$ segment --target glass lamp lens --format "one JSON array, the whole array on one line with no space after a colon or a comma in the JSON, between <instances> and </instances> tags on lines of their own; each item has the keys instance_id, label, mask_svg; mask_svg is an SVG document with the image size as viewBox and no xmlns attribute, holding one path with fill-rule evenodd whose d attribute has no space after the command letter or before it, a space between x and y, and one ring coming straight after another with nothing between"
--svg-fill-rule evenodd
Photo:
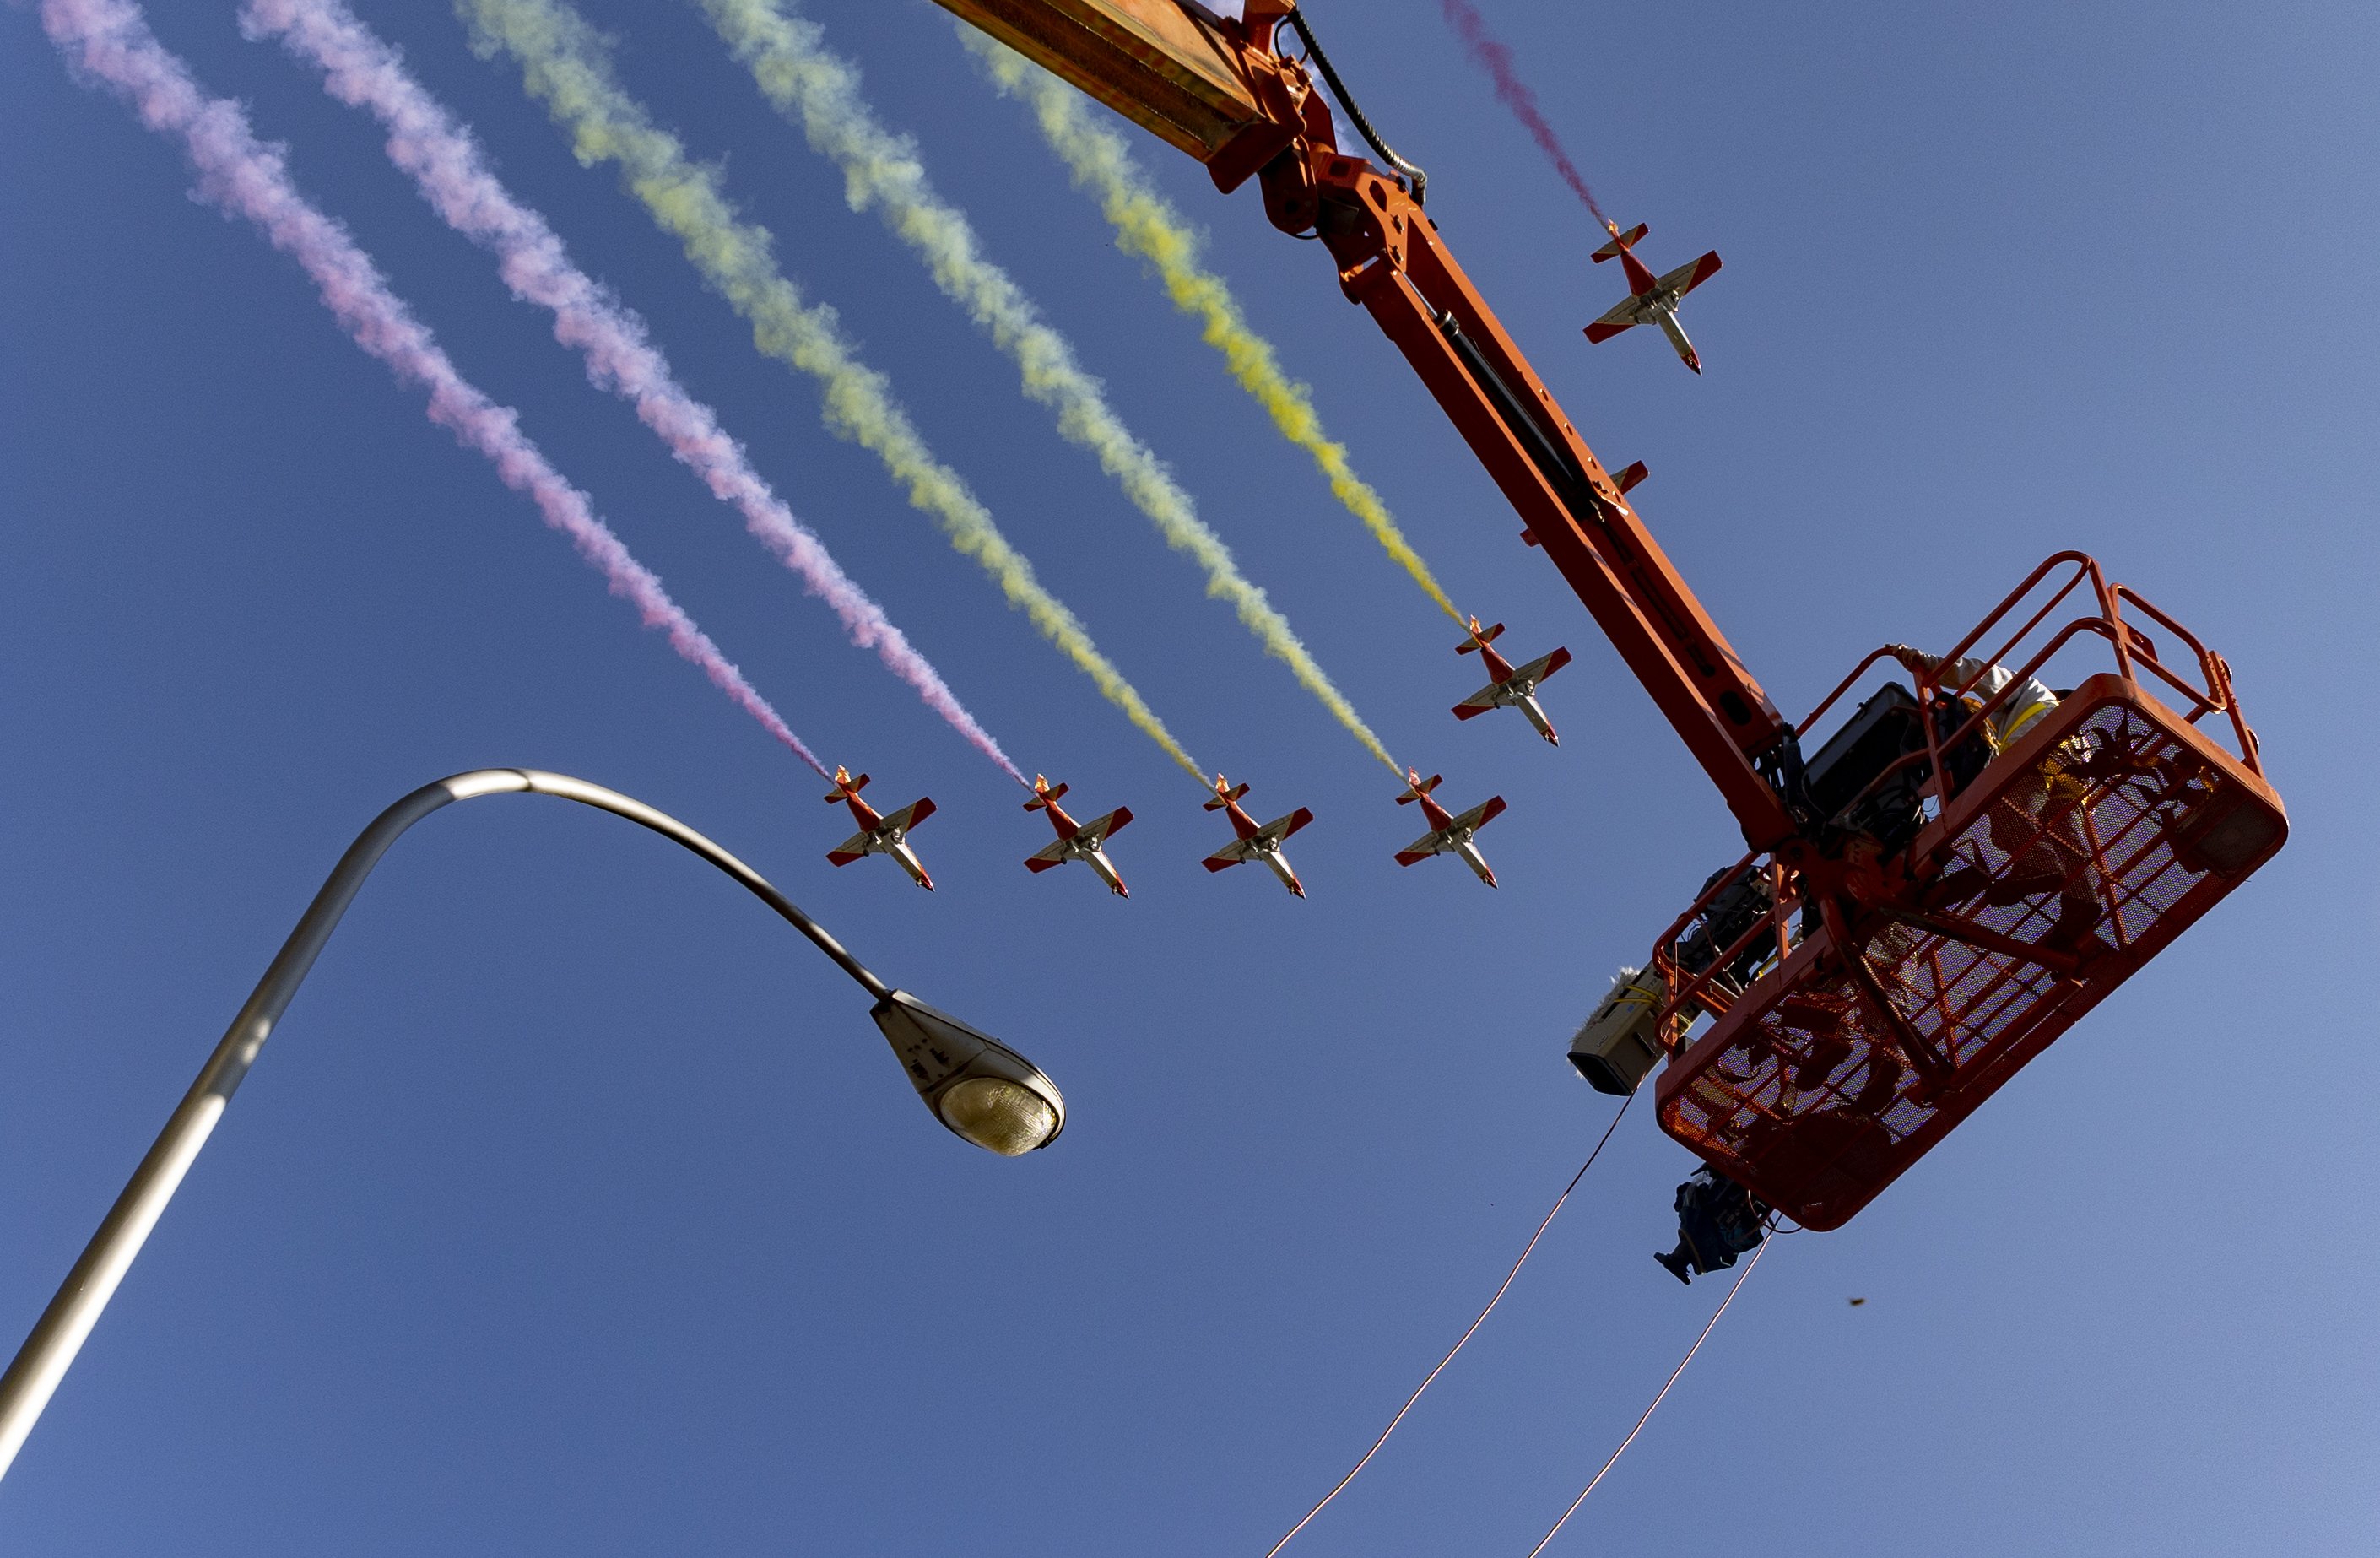
<instances>
[{"instance_id":1,"label":"glass lamp lens","mask_svg":"<svg viewBox=\"0 0 2380 1558\"><path fill-rule=\"evenodd\" d=\"M1058 1117L1050 1103L1030 1089L1004 1079L978 1077L959 1081L943 1093L940 1105L941 1116L953 1130L970 1141L1000 1155L1013 1157L1029 1152L1050 1139Z\"/></svg>"}]
</instances>

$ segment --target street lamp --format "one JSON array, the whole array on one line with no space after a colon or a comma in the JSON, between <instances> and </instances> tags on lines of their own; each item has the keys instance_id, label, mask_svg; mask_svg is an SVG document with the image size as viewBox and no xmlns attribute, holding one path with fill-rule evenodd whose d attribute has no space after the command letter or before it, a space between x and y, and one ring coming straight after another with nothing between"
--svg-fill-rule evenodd
<instances>
[{"instance_id":1,"label":"street lamp","mask_svg":"<svg viewBox=\"0 0 2380 1558\"><path fill-rule=\"evenodd\" d=\"M998 1041L900 991L892 991L878 1002L871 1014L908 1071L918 1093L945 1126L970 1142L1004 1156L1017 1156L1048 1144L1063 1126L1063 1102L1053 1084L1036 1067Z\"/></svg>"},{"instance_id":2,"label":"street lamp","mask_svg":"<svg viewBox=\"0 0 2380 1558\"><path fill-rule=\"evenodd\" d=\"M0 1478L9 1467L309 970L372 869L397 837L422 818L457 800L523 792L566 798L621 816L679 844L738 882L809 940L876 1000L871 1013L929 1111L953 1135L1003 1156L1018 1156L1049 1144L1064 1127L1064 1100L1046 1074L1000 1041L885 983L756 871L701 834L629 797L578 779L533 769L472 771L425 785L389 807L351 845L294 930L130 1179L0 1381Z\"/></svg>"}]
</instances>

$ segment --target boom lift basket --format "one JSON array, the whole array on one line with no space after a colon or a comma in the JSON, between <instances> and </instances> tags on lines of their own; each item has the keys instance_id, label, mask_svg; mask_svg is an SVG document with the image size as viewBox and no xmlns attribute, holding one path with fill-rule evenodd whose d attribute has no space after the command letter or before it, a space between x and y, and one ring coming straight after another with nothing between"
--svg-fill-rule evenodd
<instances>
[{"instance_id":1,"label":"boom lift basket","mask_svg":"<svg viewBox=\"0 0 2380 1558\"><path fill-rule=\"evenodd\" d=\"M1721 878L1666 936L1654 959L1672 995L1665 1016L1673 1055L1657 1088L1662 1128L1746 1188L1811 1229L1834 1229L1857 1212L2015 1073L2267 859L2287 835L2284 809L2262 774L2253 736L2233 706L2225 663L2131 591L2105 584L2092 560L2070 553L2050 560L1952 653L1962 654L2061 566L2075 572L1991 662L2008 665L2019 641L2083 581L2094 586L2099 612L2069 625L2026 663L2019 682L2080 633L2102 636L2115 648L2116 672L2092 676L1941 804L1942 757L1967 743L2000 700L1993 700L1880 773L1860 794L1871 797L1918 773L1934 805L1906 846L1862 870L1757 856ZM1725 884L1749 871L1775 882L1770 911L1719 956L1676 956ZM2201 679L2185 683L2156 660L2150 641L2119 615L2129 604L2195 651ZM2195 722L2216 711L2229 714L2240 751L2218 746ZM2180 692L2192 712L2180 714L2143 687L2143 670ZM1959 692L1921 677L1921 699ZM1707 1013L1711 1026L1688 1042L1687 1028Z\"/></svg>"}]
</instances>

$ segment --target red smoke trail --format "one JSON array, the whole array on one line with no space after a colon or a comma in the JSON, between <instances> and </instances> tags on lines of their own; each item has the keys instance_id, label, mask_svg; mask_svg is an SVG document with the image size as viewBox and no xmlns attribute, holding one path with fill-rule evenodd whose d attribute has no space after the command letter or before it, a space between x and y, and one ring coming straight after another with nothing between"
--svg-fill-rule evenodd
<instances>
[{"instance_id":1,"label":"red smoke trail","mask_svg":"<svg viewBox=\"0 0 2380 1558\"><path fill-rule=\"evenodd\" d=\"M1498 96L1524 125L1599 224L1609 230L1615 230L1540 109L1534 91L1518 76L1511 48L1489 34L1483 18L1469 0L1440 0L1446 18L1462 38L1472 56L1491 75Z\"/></svg>"},{"instance_id":2,"label":"red smoke trail","mask_svg":"<svg viewBox=\"0 0 2380 1558\"><path fill-rule=\"evenodd\" d=\"M718 498L737 507L751 533L835 611L854 643L870 650L962 736L1023 785L1023 775L945 684L941 676L771 490L709 407L689 394L649 339L641 321L571 260L561 239L539 213L521 203L493 174L474 138L405 67L397 51L365 27L342 0L247 0L240 24L251 37L276 35L295 55L319 69L332 96L371 113L388 133L386 151L450 226L494 252L514 295L552 310L558 339L583 353L590 380L633 402L639 417Z\"/></svg>"},{"instance_id":3,"label":"red smoke trail","mask_svg":"<svg viewBox=\"0 0 2380 1558\"><path fill-rule=\"evenodd\" d=\"M530 496L550 526L567 536L580 554L607 577L613 592L636 604L646 626L664 630L674 649L821 776L828 773L771 707L595 514L586 495L571 486L516 426L516 416L468 383L343 227L305 200L288 176L284 149L258 141L237 103L205 97L183 62L161 47L138 6L126 0L42 0L43 29L77 75L97 79L128 101L150 128L179 139L199 176L198 195L225 211L243 216L307 271L322 300L359 346L389 366L400 379L429 390L429 417L493 463L505 484Z\"/></svg>"}]
</instances>

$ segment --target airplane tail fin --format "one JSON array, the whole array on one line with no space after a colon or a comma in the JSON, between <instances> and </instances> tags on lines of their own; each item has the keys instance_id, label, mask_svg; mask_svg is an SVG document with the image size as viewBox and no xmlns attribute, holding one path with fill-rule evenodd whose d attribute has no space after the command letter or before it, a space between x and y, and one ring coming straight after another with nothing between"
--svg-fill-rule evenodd
<instances>
[{"instance_id":1,"label":"airplane tail fin","mask_svg":"<svg viewBox=\"0 0 2380 1558\"><path fill-rule=\"evenodd\" d=\"M1409 786L1406 792L1397 797L1397 804L1411 804L1432 792L1442 781L1442 774L1435 774L1426 781L1422 780L1412 771L1408 771Z\"/></svg>"},{"instance_id":2,"label":"airplane tail fin","mask_svg":"<svg viewBox=\"0 0 2380 1558\"><path fill-rule=\"evenodd\" d=\"M1638 460L1614 474L1613 480L1619 491L1624 495L1644 481L1649 473L1648 469L1645 462Z\"/></svg>"},{"instance_id":3,"label":"airplane tail fin","mask_svg":"<svg viewBox=\"0 0 2380 1558\"><path fill-rule=\"evenodd\" d=\"M1500 622L1483 630L1476 628L1475 618L1471 636L1457 650L1457 654L1467 654L1475 652L1486 645L1492 642L1505 631L1505 625Z\"/></svg>"},{"instance_id":4,"label":"airplane tail fin","mask_svg":"<svg viewBox=\"0 0 2380 1558\"><path fill-rule=\"evenodd\" d=\"M1591 258L1594 262L1601 262L1617 257L1648 235L1649 227L1645 224L1640 224L1624 233L1613 232L1611 240L1594 251Z\"/></svg>"},{"instance_id":5,"label":"airplane tail fin","mask_svg":"<svg viewBox=\"0 0 2380 1558\"><path fill-rule=\"evenodd\" d=\"M1250 785L1245 782L1227 790L1223 788L1223 777L1219 774L1217 778L1217 790L1214 797L1202 803L1202 809L1209 810L1223 809L1230 804L1238 800L1247 795Z\"/></svg>"},{"instance_id":6,"label":"airplane tail fin","mask_svg":"<svg viewBox=\"0 0 2380 1558\"><path fill-rule=\"evenodd\" d=\"M822 798L830 804L841 801L865 789L870 780L870 776L864 773L855 779L850 777L846 770L839 766L836 772L835 782L838 785L838 791Z\"/></svg>"},{"instance_id":7,"label":"airplane tail fin","mask_svg":"<svg viewBox=\"0 0 2380 1558\"><path fill-rule=\"evenodd\" d=\"M1026 810L1042 809L1051 803L1058 801L1069 792L1070 786L1062 783L1055 785L1049 785L1046 781L1037 776L1034 798L1023 804Z\"/></svg>"}]
</instances>

